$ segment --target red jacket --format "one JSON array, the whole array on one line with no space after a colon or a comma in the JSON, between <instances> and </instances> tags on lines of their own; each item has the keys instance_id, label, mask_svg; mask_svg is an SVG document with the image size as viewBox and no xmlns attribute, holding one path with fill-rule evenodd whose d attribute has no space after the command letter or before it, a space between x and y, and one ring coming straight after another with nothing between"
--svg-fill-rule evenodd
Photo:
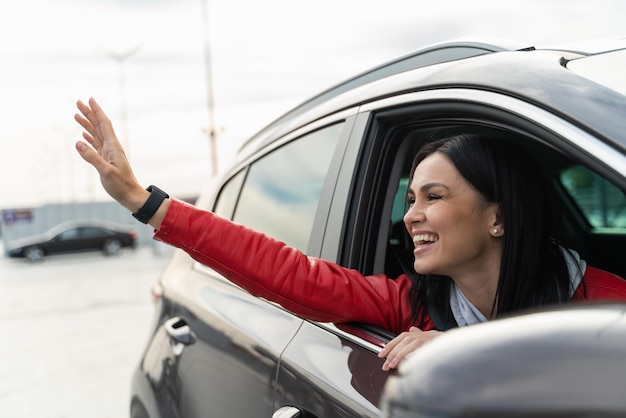
<instances>
[{"instance_id":1,"label":"red jacket","mask_svg":"<svg viewBox=\"0 0 626 418\"><path fill-rule=\"evenodd\" d=\"M408 295L411 283L406 274L394 279L381 275L365 276L355 270L347 269L328 261L307 256L297 249L240 225L235 224L212 213L195 208L179 201L173 200L160 229L154 233L156 239L182 249L199 262L210 267L254 295L276 302L291 312L308 319L323 322L362 322L378 326L395 333L406 331L413 325ZM626 300L626 282L618 276L587 266L583 281L573 296L573 301L594 300ZM435 329L434 323L430 322L423 329Z\"/></svg>"}]
</instances>

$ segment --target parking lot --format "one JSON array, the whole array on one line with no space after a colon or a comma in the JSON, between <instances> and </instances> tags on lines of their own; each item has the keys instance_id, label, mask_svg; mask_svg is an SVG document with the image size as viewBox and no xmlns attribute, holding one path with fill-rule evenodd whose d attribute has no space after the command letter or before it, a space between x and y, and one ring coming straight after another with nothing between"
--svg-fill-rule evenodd
<instances>
[{"instance_id":1,"label":"parking lot","mask_svg":"<svg viewBox=\"0 0 626 418\"><path fill-rule=\"evenodd\" d=\"M122 417L128 416L130 378L144 348L152 319L153 308L150 291L169 257L170 249L156 243L154 247L127 250L118 256L106 257L99 253L55 256L36 264L30 264L22 260L0 257L0 358L0 416L7 417L49 418Z\"/></svg>"}]
</instances>

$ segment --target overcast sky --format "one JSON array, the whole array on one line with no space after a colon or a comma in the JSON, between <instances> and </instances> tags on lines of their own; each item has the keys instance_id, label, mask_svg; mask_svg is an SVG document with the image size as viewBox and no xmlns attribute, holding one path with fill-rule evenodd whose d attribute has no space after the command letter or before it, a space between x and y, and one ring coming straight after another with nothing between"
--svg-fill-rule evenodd
<instances>
[{"instance_id":1,"label":"overcast sky","mask_svg":"<svg viewBox=\"0 0 626 418\"><path fill-rule=\"evenodd\" d=\"M1 192L0 209L30 207L48 203L106 199L93 172L72 148L81 131L73 120L76 100L96 97L113 120L119 135L128 143L129 156L141 183L154 184L181 198L199 192L210 176L208 139L203 130L209 127L201 0L22 0L6 2L0 15L0 180ZM433 2L414 0L319 0L308 2L293 0L208 0L208 25L212 62L212 76L220 165L230 160L237 145L282 113L320 91L369 68L432 43L460 37L491 36L521 40L531 45L625 35L626 2L619 0L441 0ZM127 107L127 131L122 121L122 102ZM123 73L127 92L123 99L119 73ZM112 56L131 54L122 64Z\"/></svg>"}]
</instances>

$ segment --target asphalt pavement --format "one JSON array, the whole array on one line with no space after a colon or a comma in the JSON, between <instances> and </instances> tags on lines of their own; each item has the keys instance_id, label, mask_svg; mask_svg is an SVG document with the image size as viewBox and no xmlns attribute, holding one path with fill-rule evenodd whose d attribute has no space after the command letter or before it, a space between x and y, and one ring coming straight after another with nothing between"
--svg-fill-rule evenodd
<instances>
[{"instance_id":1,"label":"asphalt pavement","mask_svg":"<svg viewBox=\"0 0 626 418\"><path fill-rule=\"evenodd\" d=\"M172 251L158 242L154 246L124 251L118 256L107 257L97 252L49 257L40 263L30 264L23 260L0 257L0 370L0 418L97 418L128 417L130 378L146 344L154 309L150 293Z\"/></svg>"}]
</instances>

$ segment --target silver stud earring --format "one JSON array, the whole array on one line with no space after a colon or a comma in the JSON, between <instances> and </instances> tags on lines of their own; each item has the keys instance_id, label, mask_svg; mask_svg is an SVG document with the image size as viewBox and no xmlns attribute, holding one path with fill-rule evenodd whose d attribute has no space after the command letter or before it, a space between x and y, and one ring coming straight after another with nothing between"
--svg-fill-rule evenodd
<instances>
[{"instance_id":1,"label":"silver stud earring","mask_svg":"<svg viewBox=\"0 0 626 418\"><path fill-rule=\"evenodd\" d=\"M498 234L498 229L496 228L493 229L493 234Z\"/></svg>"}]
</instances>

